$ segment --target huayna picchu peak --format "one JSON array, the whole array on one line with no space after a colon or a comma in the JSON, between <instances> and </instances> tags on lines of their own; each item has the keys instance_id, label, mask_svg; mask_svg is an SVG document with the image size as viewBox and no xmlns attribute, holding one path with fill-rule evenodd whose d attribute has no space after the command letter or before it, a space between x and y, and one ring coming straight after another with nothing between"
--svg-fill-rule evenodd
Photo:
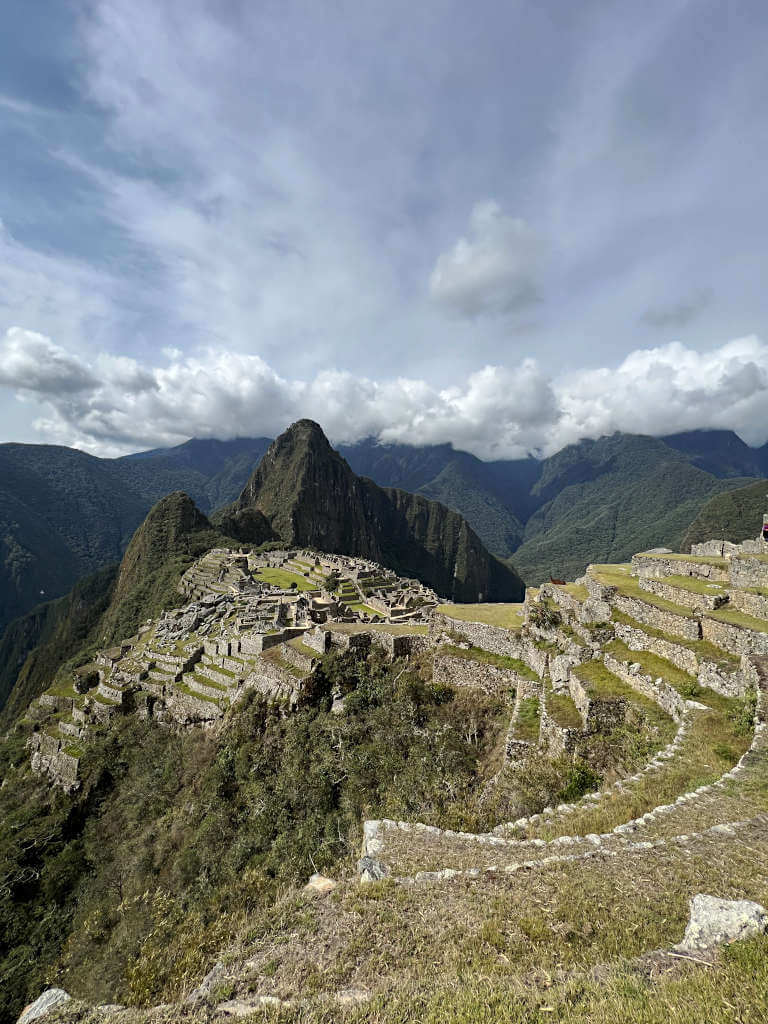
<instances>
[{"instance_id":1,"label":"huayna picchu peak","mask_svg":"<svg viewBox=\"0 0 768 1024\"><path fill-rule=\"evenodd\" d=\"M214 522L221 531L248 543L261 543L270 536L287 544L314 547L324 551L357 555L377 561L400 573L415 575L444 595L458 601L520 601L525 585L512 567L490 555L462 516L438 503L394 488L381 488L372 481L358 476L331 446L319 425L306 419L291 425L268 449L237 501L214 516Z\"/></svg>"}]
</instances>

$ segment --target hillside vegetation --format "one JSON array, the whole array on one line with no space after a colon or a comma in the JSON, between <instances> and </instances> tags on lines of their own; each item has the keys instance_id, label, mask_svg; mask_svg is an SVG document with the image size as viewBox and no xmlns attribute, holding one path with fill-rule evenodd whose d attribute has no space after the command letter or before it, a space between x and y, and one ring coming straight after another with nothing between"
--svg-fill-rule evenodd
<instances>
[{"instance_id":1,"label":"hillside vegetation","mask_svg":"<svg viewBox=\"0 0 768 1024\"><path fill-rule=\"evenodd\" d=\"M768 510L768 478L715 496L707 502L687 528L682 541L682 550L688 550L692 544L700 543L711 538L725 539L737 543L747 537L757 536L760 531L763 516Z\"/></svg>"}]
</instances>

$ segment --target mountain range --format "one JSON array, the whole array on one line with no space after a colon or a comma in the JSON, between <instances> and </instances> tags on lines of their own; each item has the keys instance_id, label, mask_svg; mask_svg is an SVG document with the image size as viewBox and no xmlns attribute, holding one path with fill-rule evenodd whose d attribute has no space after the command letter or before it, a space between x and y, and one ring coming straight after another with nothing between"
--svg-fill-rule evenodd
<instances>
[{"instance_id":1,"label":"mountain range","mask_svg":"<svg viewBox=\"0 0 768 1024\"><path fill-rule=\"evenodd\" d=\"M622 434L572 444L549 458L485 461L447 445L417 446L378 443L373 438L337 449L354 474L369 479L383 489L420 495L462 515L489 553L511 562L526 582L534 584L550 576L575 577L589 561L622 559L643 547L663 545L677 547L709 501L768 475L768 445L753 450L731 431L695 431L661 438ZM240 438L232 440L193 439L178 446L107 460L55 445L0 444L0 631L17 616L50 599L65 595L78 579L121 558L130 539L154 503L171 492L183 490L205 516L236 501L270 445L270 438ZM359 484L360 501L367 494L367 514L375 514L374 490ZM743 518L745 535L759 531L756 510ZM418 516L415 502L406 510L400 497L400 516ZM365 524L356 524L359 538L366 534Z\"/></svg>"}]
</instances>

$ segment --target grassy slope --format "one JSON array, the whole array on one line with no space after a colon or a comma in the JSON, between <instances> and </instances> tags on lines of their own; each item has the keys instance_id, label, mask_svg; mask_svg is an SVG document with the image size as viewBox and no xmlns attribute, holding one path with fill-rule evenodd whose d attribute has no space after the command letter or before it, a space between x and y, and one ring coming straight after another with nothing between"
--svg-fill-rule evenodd
<instances>
[{"instance_id":1,"label":"grassy slope","mask_svg":"<svg viewBox=\"0 0 768 1024\"><path fill-rule=\"evenodd\" d=\"M704 506L686 529L683 537L681 550L689 550L691 544L699 543L713 538L724 539L735 542L758 536L762 526L763 513L768 512L768 480L762 480L758 482L713 496Z\"/></svg>"},{"instance_id":2,"label":"grassy slope","mask_svg":"<svg viewBox=\"0 0 768 1024\"><path fill-rule=\"evenodd\" d=\"M693 466L685 458L653 438L616 436L560 453L549 461L537 486L542 496L554 495L526 523L525 541L513 556L525 580L532 585L550 577L572 579L581 574L589 561L621 562L642 549L663 546L677 548L692 517L713 494L738 487L741 480L720 480ZM575 475L577 482L567 482Z\"/></svg>"}]
</instances>

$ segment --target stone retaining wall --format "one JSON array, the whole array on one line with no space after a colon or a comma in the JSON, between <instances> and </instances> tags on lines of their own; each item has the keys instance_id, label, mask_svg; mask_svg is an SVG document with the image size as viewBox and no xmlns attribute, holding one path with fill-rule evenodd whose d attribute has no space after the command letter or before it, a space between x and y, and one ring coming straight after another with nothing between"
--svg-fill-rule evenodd
<instances>
[{"instance_id":1,"label":"stone retaining wall","mask_svg":"<svg viewBox=\"0 0 768 1024\"><path fill-rule=\"evenodd\" d=\"M221 718L223 713L218 705L201 697L197 697L177 690L165 693L164 702L164 708L167 716L179 724L185 725L214 720Z\"/></svg>"},{"instance_id":2,"label":"stone retaining wall","mask_svg":"<svg viewBox=\"0 0 768 1024\"><path fill-rule=\"evenodd\" d=\"M750 593L746 591L734 589L730 591L730 604L735 608L751 616L762 619L768 619L768 596Z\"/></svg>"},{"instance_id":3,"label":"stone retaining wall","mask_svg":"<svg viewBox=\"0 0 768 1024\"><path fill-rule=\"evenodd\" d=\"M762 588L768 588L768 562L760 559L735 555L730 559L730 581L732 586L743 589L755 587Z\"/></svg>"},{"instance_id":4,"label":"stone retaining wall","mask_svg":"<svg viewBox=\"0 0 768 1024\"><path fill-rule=\"evenodd\" d=\"M615 624L615 636L633 650L648 651L671 662L678 668L694 676L698 674L700 666L699 659L695 653L687 648L666 640L651 636L640 629L619 622Z\"/></svg>"},{"instance_id":5,"label":"stone retaining wall","mask_svg":"<svg viewBox=\"0 0 768 1024\"><path fill-rule=\"evenodd\" d=\"M727 594L719 593L701 594L669 583L662 579L657 579L649 577L640 577L638 581L641 589L671 602L696 610L714 610L726 603L728 599Z\"/></svg>"},{"instance_id":6,"label":"stone retaining wall","mask_svg":"<svg viewBox=\"0 0 768 1024\"><path fill-rule=\"evenodd\" d=\"M687 639L696 640L701 638L701 626L698 618L679 615L662 609L638 599L617 592L613 600L614 605L617 610L640 622L650 625L662 631L679 635Z\"/></svg>"},{"instance_id":7,"label":"stone retaining wall","mask_svg":"<svg viewBox=\"0 0 768 1024\"><path fill-rule=\"evenodd\" d=\"M716 582L723 582L728 580L728 569L704 563L660 556L645 555L641 553L633 556L631 563L631 569L632 575L647 578L661 578L672 575L677 575L697 577Z\"/></svg>"},{"instance_id":8,"label":"stone retaining wall","mask_svg":"<svg viewBox=\"0 0 768 1024\"><path fill-rule=\"evenodd\" d=\"M300 678L289 671L265 659L261 659L259 663L246 677L243 685L245 689L254 689L261 693L269 699L280 701L287 701L292 707L298 703L308 684L308 677Z\"/></svg>"},{"instance_id":9,"label":"stone retaining wall","mask_svg":"<svg viewBox=\"0 0 768 1024\"><path fill-rule=\"evenodd\" d=\"M465 687L482 691L487 694L499 694L514 688L518 697L541 697L542 685L541 680L533 681L508 668L504 668L446 654L436 654L434 659L433 678L435 682L460 687Z\"/></svg>"},{"instance_id":10,"label":"stone retaining wall","mask_svg":"<svg viewBox=\"0 0 768 1024\"><path fill-rule=\"evenodd\" d=\"M590 734L607 731L624 722L628 708L628 703L626 699L621 697L599 697L591 693L587 684L572 671L569 675L568 687L570 695L582 718L584 725L584 732Z\"/></svg>"},{"instance_id":11,"label":"stone retaining wall","mask_svg":"<svg viewBox=\"0 0 768 1024\"><path fill-rule=\"evenodd\" d=\"M520 658L520 642L517 635L504 628L480 623L468 622L450 617L442 613L434 612L430 624L430 634L437 636L444 632L453 632L463 635L472 645L497 654Z\"/></svg>"},{"instance_id":12,"label":"stone retaining wall","mask_svg":"<svg viewBox=\"0 0 768 1024\"><path fill-rule=\"evenodd\" d=\"M701 623L704 638L725 650L738 655L749 654L764 655L768 654L768 633L759 632L743 627L704 616Z\"/></svg>"},{"instance_id":13,"label":"stone retaining wall","mask_svg":"<svg viewBox=\"0 0 768 1024\"><path fill-rule=\"evenodd\" d=\"M582 730L560 726L549 714L546 704L546 692L543 692L540 707L540 719L539 744L550 757L567 756L573 756L579 743L584 737Z\"/></svg>"},{"instance_id":14,"label":"stone retaining wall","mask_svg":"<svg viewBox=\"0 0 768 1024\"><path fill-rule=\"evenodd\" d=\"M219 671L214 667L208 664L199 664L196 668L197 673L225 687L229 688L235 685L237 680L231 676Z\"/></svg>"},{"instance_id":15,"label":"stone retaining wall","mask_svg":"<svg viewBox=\"0 0 768 1024\"><path fill-rule=\"evenodd\" d=\"M281 647L281 657L285 661L304 672L308 674L312 671L318 659L314 656L307 655L296 649L289 644L286 644Z\"/></svg>"},{"instance_id":16,"label":"stone retaining wall","mask_svg":"<svg viewBox=\"0 0 768 1024\"><path fill-rule=\"evenodd\" d=\"M651 675L646 675L639 671L633 672L630 668L631 663L618 660L607 653L604 657L604 663L607 669L628 685L641 694L656 702L676 722L680 721L685 711L686 701L676 690L661 678L654 679Z\"/></svg>"}]
</instances>

